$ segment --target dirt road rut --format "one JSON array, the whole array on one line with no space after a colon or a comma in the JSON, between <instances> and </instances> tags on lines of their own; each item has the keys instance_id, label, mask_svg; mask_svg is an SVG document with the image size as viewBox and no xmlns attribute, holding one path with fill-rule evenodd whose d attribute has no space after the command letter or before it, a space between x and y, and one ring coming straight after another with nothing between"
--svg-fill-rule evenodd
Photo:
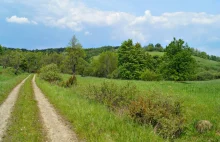
<instances>
[{"instance_id":1,"label":"dirt road rut","mask_svg":"<svg viewBox=\"0 0 220 142\"><path fill-rule=\"evenodd\" d=\"M0 142L2 141L2 138L7 128L8 121L11 115L11 113L13 109L13 107L18 97L19 92L20 88L24 83L29 76L25 79L12 90L8 97L3 103L4 104L0 105Z\"/></svg>"},{"instance_id":2,"label":"dirt road rut","mask_svg":"<svg viewBox=\"0 0 220 142\"><path fill-rule=\"evenodd\" d=\"M46 129L48 139L52 141L53 142L74 142L78 141L74 132L66 125L65 124L61 117L58 115L53 107L48 101L45 97L43 93L41 91L37 86L35 82L35 75L32 81L33 86L36 99L38 103L38 106L40 110L41 116L43 120L44 125Z\"/></svg>"}]
</instances>

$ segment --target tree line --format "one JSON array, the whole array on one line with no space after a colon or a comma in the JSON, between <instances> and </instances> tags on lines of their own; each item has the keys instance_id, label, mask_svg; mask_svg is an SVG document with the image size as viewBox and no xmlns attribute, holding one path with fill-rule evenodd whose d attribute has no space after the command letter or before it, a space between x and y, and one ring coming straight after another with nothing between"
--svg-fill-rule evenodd
<instances>
[{"instance_id":1,"label":"tree line","mask_svg":"<svg viewBox=\"0 0 220 142\"><path fill-rule=\"evenodd\" d=\"M84 76L106 77L107 78L144 80L172 80L179 81L192 80L196 80L196 69L197 65L195 60L192 56L199 51L191 48L181 39L175 39L164 49L159 43L155 45L151 44L147 46L142 47L140 43L133 43L132 39L127 40L122 43L121 46L106 46L99 48L82 49L82 46L75 36L73 36L69 43L67 47L63 48L56 49L34 50L31 51L23 49L17 49L7 48L0 46L0 65L4 67L11 67L14 69L14 73L17 74L22 71L31 73L35 72L39 72L40 68L53 63L60 69L62 73L77 74ZM165 52L163 56L152 56L147 51L154 51Z\"/></svg>"}]
</instances>

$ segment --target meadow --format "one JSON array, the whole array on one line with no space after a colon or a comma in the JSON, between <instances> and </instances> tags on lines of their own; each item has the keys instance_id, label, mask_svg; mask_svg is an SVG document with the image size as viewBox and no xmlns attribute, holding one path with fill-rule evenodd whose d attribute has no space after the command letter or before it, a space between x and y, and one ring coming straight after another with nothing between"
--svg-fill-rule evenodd
<instances>
[{"instance_id":1,"label":"meadow","mask_svg":"<svg viewBox=\"0 0 220 142\"><path fill-rule=\"evenodd\" d=\"M26 73L17 75L13 75L15 74L10 70L12 69L7 68L9 69L3 69L1 65L0 67L0 103L1 105L4 100L5 100L7 96L14 87L19 83L26 77L27 77L27 74Z\"/></svg>"},{"instance_id":2,"label":"meadow","mask_svg":"<svg viewBox=\"0 0 220 142\"><path fill-rule=\"evenodd\" d=\"M127 115L118 115L108 109L105 105L101 104L94 100L90 100L83 95L90 84L100 85L104 81L109 81L120 86L124 85L128 82L137 86L137 89L142 93L139 93L140 97L142 95L146 96L150 94L150 92L158 92L166 96L171 96L175 99L180 101L183 103L184 115L186 119L186 129L184 134L179 138L174 141L219 141L220 139L219 133L220 129L220 88L219 86L220 80L204 81L179 82L167 81L154 82L138 81L114 80L91 77L83 77L77 76L78 84L76 87L70 88L65 88L50 84L37 77L37 83L50 101L65 118L70 122L81 139L85 139L88 141L166 141L154 133L152 127L147 125L140 125L133 122ZM198 133L194 127L196 122L200 120L209 120L213 125L212 131L202 134ZM63 75L65 81L70 75Z\"/></svg>"}]
</instances>

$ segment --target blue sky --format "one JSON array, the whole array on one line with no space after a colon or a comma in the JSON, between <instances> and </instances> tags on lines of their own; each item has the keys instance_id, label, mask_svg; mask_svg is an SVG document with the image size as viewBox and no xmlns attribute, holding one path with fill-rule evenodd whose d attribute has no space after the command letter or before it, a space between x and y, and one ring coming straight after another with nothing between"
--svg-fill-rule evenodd
<instances>
[{"instance_id":1,"label":"blue sky","mask_svg":"<svg viewBox=\"0 0 220 142\"><path fill-rule=\"evenodd\" d=\"M80 42L84 48L104 46L105 45L120 45L123 41L129 38L144 45L151 43L160 43L165 46L175 37L184 39L190 46L214 55L220 55L220 0L214 0L142 0L70 0L0 0L0 44L11 47L33 49L39 49L65 47L70 39L72 35L76 35Z\"/></svg>"}]
</instances>

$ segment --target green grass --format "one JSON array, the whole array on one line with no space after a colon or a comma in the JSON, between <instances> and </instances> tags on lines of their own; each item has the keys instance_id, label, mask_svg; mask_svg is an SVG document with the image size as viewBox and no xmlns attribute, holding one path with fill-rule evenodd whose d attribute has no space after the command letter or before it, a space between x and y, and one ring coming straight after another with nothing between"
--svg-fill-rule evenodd
<instances>
[{"instance_id":1,"label":"green grass","mask_svg":"<svg viewBox=\"0 0 220 142\"><path fill-rule=\"evenodd\" d=\"M8 142L32 142L37 141L35 142L41 141L45 141L45 140L41 123L39 115L39 111L37 106L37 102L35 101L34 94L32 87L31 80L33 76L30 76L25 83L21 88L18 99L15 105L14 109L12 113L12 118L11 116L9 127L3 141Z\"/></svg>"},{"instance_id":2,"label":"green grass","mask_svg":"<svg viewBox=\"0 0 220 142\"><path fill-rule=\"evenodd\" d=\"M2 103L7 97L11 90L18 84L26 77L27 77L27 74L25 74L15 75L8 70L9 69L3 69L1 66L0 68L0 104L2 104Z\"/></svg>"},{"instance_id":3,"label":"green grass","mask_svg":"<svg viewBox=\"0 0 220 142\"><path fill-rule=\"evenodd\" d=\"M125 119L119 118L107 110L105 106L85 99L80 95L86 90L86 86L90 84L101 84L104 80L108 80L110 79L105 79L90 77L78 77L78 86L74 89L65 89L57 86L53 86L38 79L37 80L38 84L42 89L51 101L65 117L75 125L76 130L84 137L89 139L91 141L95 141L94 137L106 138L99 133L98 129L104 130L109 137L114 138L114 141L140 141L143 136L143 140L150 140L150 138L154 137L154 141L156 136L152 134L152 129L145 127L140 127ZM186 134L181 138L177 141L197 141L220 140L219 136L216 134L220 129L220 80L212 80L214 81L192 82L175 82L167 81L157 82L129 81L137 86L138 90L142 92L140 95L148 95L148 91L154 91L161 92L162 94L171 96L175 99L182 101L184 106L185 115L187 122L187 128ZM198 134L194 128L194 124L199 120L209 120L215 126L211 132L204 134ZM123 85L128 81L122 80L110 80L115 83L119 85ZM109 128L108 125L121 125L117 123L119 122L123 124L123 129L117 127L113 128ZM121 135L122 131L126 135L130 133L130 135L138 137L132 137ZM88 125L93 125L94 122L94 128L88 128L90 131L86 131ZM132 130L126 127L130 125L134 129ZM109 130L113 129L116 133L111 133ZM64 78L67 79L69 75L65 75ZM109 120L108 117L113 118L113 120ZM146 134L141 135L141 131ZM90 134L89 132L93 132ZM137 140L136 138L140 138Z\"/></svg>"},{"instance_id":4,"label":"green grass","mask_svg":"<svg viewBox=\"0 0 220 142\"><path fill-rule=\"evenodd\" d=\"M161 138L153 133L152 129L148 127L144 127L134 123L126 117L118 116L113 113L108 111L107 107L98 103L86 99L79 94L75 90L71 89L67 89L54 85L52 85L46 82L41 80L37 76L37 84L42 90L51 102L57 109L72 125L75 129L74 130L79 136L82 139L86 139L86 141L97 142L101 142L106 141L104 142L116 141L121 142L128 141L132 142L143 141L151 141L153 142L162 141Z\"/></svg>"}]
</instances>

